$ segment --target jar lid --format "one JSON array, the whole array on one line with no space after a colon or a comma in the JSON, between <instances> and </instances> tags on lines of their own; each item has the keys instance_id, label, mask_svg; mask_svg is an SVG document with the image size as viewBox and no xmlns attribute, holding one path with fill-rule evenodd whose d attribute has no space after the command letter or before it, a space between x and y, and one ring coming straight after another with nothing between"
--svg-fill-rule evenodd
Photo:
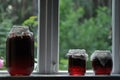
<instances>
[{"instance_id":1,"label":"jar lid","mask_svg":"<svg viewBox=\"0 0 120 80\"><path fill-rule=\"evenodd\" d=\"M92 60L96 58L107 58L105 57L111 58L111 54L110 50L95 50L93 54L91 56L91 60Z\"/></svg>"},{"instance_id":2,"label":"jar lid","mask_svg":"<svg viewBox=\"0 0 120 80\"><path fill-rule=\"evenodd\" d=\"M23 36L25 34L30 34L28 33L33 34L29 31L29 27L27 26L14 25L11 30L9 34L9 37L11 37L15 36L13 37L18 36Z\"/></svg>"},{"instance_id":3,"label":"jar lid","mask_svg":"<svg viewBox=\"0 0 120 80\"><path fill-rule=\"evenodd\" d=\"M70 49L67 54L68 57L71 56L74 58L76 58L87 59L88 55L86 54L86 50L84 49Z\"/></svg>"},{"instance_id":4,"label":"jar lid","mask_svg":"<svg viewBox=\"0 0 120 80\"><path fill-rule=\"evenodd\" d=\"M113 59L112 58L110 50L95 50L93 54L91 56L91 61L95 60L93 59L98 59L103 66L104 66L109 59Z\"/></svg>"}]
</instances>

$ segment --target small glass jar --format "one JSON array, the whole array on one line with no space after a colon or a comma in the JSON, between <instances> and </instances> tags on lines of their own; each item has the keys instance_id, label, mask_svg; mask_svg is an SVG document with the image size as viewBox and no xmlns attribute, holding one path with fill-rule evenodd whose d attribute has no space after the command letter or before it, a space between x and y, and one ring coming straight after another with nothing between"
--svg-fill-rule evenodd
<instances>
[{"instance_id":1,"label":"small glass jar","mask_svg":"<svg viewBox=\"0 0 120 80\"><path fill-rule=\"evenodd\" d=\"M96 75L110 75L111 73L113 64L112 59L111 52L108 50L95 50L95 52L91 55L92 67L95 74Z\"/></svg>"},{"instance_id":2,"label":"small glass jar","mask_svg":"<svg viewBox=\"0 0 120 80\"><path fill-rule=\"evenodd\" d=\"M26 26L13 26L7 38L6 45L6 62L8 71L11 76L23 76L30 75L32 72L34 68L34 42L33 33L28 30L30 29Z\"/></svg>"},{"instance_id":3,"label":"small glass jar","mask_svg":"<svg viewBox=\"0 0 120 80\"><path fill-rule=\"evenodd\" d=\"M88 55L86 54L86 50L84 49L70 49L67 54L68 58L68 69L69 75L77 76L80 75L84 75L86 72L86 60Z\"/></svg>"}]
</instances>

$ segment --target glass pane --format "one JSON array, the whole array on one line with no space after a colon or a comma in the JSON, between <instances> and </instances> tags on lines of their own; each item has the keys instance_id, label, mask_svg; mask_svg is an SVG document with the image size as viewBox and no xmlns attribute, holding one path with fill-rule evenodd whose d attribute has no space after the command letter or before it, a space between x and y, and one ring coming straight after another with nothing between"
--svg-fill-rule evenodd
<instances>
[{"instance_id":1,"label":"glass pane","mask_svg":"<svg viewBox=\"0 0 120 80\"><path fill-rule=\"evenodd\" d=\"M89 55L88 58L87 65L87 69L92 69L91 63L90 61L90 57L92 53L96 50L102 49L106 50L110 50L111 52L112 44L112 27L111 23L112 11L111 6L112 8L111 0L60 0L60 24L59 31L60 29L59 38L59 69L62 70L67 70L68 68L68 60L66 56L67 53L69 49L85 49L88 55Z\"/></svg>"},{"instance_id":2,"label":"glass pane","mask_svg":"<svg viewBox=\"0 0 120 80\"><path fill-rule=\"evenodd\" d=\"M10 30L13 26L14 25L25 25L29 26L31 32L33 32L35 41L34 48L35 46L34 54L35 52L34 56L35 54L35 59L36 61L37 53L37 30L38 26L37 19L38 10L37 5L38 4L37 0L28 0L30 1L24 0L0 0L0 68L1 70L5 70L6 68L6 60L5 62L6 58L6 39ZM2 60L4 61L3 66L2 65ZM36 66L36 63L35 64Z\"/></svg>"}]
</instances>

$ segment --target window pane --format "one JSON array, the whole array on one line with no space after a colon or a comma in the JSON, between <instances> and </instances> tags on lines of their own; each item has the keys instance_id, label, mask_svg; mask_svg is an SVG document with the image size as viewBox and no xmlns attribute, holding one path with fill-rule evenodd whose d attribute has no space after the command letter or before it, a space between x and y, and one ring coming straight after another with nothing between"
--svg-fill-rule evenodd
<instances>
[{"instance_id":1,"label":"window pane","mask_svg":"<svg viewBox=\"0 0 120 80\"><path fill-rule=\"evenodd\" d=\"M112 16L111 11L112 13L111 6L112 8L111 0L60 0L60 26L59 31L60 29L59 38L60 38L59 43L59 69L62 70L67 70L68 68L68 60L66 56L67 53L69 49L77 49L75 48L84 49L82 48L86 49L88 55L89 55L87 63L87 69L92 69L91 63L90 61L90 57L92 53L96 50L98 50L103 49L112 51L112 31L111 20Z\"/></svg>"},{"instance_id":2,"label":"window pane","mask_svg":"<svg viewBox=\"0 0 120 80\"><path fill-rule=\"evenodd\" d=\"M0 58L4 60L4 64L3 67L1 67L0 68L2 71L2 69L5 70L6 68L6 60L5 62L6 58L6 39L10 30L13 26L14 25L25 25L29 26L31 32L33 32L35 41L34 48L35 46L35 60L37 56L37 26L38 28L37 17L38 12L37 9L38 11L37 4L38 4L37 0L28 0L30 1L24 0L0 0ZM1 66L1 63L0 62L0 66Z\"/></svg>"}]
</instances>

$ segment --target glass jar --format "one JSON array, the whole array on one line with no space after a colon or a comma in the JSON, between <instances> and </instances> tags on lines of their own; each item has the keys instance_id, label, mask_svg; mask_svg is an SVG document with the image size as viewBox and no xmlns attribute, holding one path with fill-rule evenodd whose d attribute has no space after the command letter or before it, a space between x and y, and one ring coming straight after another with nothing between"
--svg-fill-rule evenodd
<instances>
[{"instance_id":1,"label":"glass jar","mask_svg":"<svg viewBox=\"0 0 120 80\"><path fill-rule=\"evenodd\" d=\"M86 54L86 50L84 49L70 49L68 53L67 52L68 60L68 71L70 75L74 75L75 76L80 75L84 75L86 71L86 60L88 55Z\"/></svg>"},{"instance_id":2,"label":"glass jar","mask_svg":"<svg viewBox=\"0 0 120 80\"><path fill-rule=\"evenodd\" d=\"M8 71L11 76L23 76L30 75L32 72L34 68L34 42L33 33L28 30L30 29L26 26L13 26L7 38L6 45L6 62Z\"/></svg>"},{"instance_id":3,"label":"glass jar","mask_svg":"<svg viewBox=\"0 0 120 80\"><path fill-rule=\"evenodd\" d=\"M111 73L113 64L112 59L111 52L108 50L97 50L91 55L92 67L95 74L96 75L110 75Z\"/></svg>"}]
</instances>

